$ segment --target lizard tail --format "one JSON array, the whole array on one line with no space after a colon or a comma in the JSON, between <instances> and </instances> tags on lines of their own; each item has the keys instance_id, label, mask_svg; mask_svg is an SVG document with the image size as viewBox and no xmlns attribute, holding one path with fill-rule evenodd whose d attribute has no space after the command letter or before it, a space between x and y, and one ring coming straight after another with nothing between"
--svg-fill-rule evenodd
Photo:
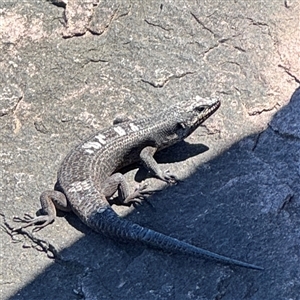
<instances>
[{"instance_id":1,"label":"lizard tail","mask_svg":"<svg viewBox=\"0 0 300 300\"><path fill-rule=\"evenodd\" d=\"M221 255L209 251L179 240L147 228L141 226L137 224L121 218L109 207L105 211L95 213L91 218L88 225L95 230L113 238L117 238L126 241L130 241L140 242L151 247L157 248L167 252L184 254L216 260L226 264L230 264L252 269L263 270L263 268L258 266L237 260Z\"/></svg>"}]
</instances>

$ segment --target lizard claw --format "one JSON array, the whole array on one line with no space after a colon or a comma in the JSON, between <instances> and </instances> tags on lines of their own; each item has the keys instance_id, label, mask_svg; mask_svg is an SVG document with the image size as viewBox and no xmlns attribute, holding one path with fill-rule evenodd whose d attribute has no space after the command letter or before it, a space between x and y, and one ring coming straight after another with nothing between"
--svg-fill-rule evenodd
<instances>
[{"instance_id":1,"label":"lizard claw","mask_svg":"<svg viewBox=\"0 0 300 300\"><path fill-rule=\"evenodd\" d=\"M26 223L30 222L35 218L30 215L31 214L25 213L23 218L17 216L13 217L13 221L15 222L22 223Z\"/></svg>"},{"instance_id":2,"label":"lizard claw","mask_svg":"<svg viewBox=\"0 0 300 300\"><path fill-rule=\"evenodd\" d=\"M174 185L178 183L179 181L179 179L174 175L170 174L170 171L168 170L167 169L164 173L163 177L161 179L170 185Z\"/></svg>"},{"instance_id":3,"label":"lizard claw","mask_svg":"<svg viewBox=\"0 0 300 300\"><path fill-rule=\"evenodd\" d=\"M32 216L28 214L24 214L24 216L23 218L15 216L12 221L20 223L26 223L16 228L13 228L12 232L13 231L15 232L28 227L33 226L34 226L32 232L36 232L40 230L49 224L53 222L54 218L52 218L48 215L43 215L36 217L32 217ZM43 224L38 224L38 223L42 223Z\"/></svg>"}]
</instances>

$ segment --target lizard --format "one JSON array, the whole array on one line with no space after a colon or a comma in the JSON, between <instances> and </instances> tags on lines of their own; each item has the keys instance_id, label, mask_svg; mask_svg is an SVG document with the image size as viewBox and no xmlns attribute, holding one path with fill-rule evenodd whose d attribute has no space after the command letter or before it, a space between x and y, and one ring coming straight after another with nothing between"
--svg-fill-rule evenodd
<instances>
[{"instance_id":1,"label":"lizard","mask_svg":"<svg viewBox=\"0 0 300 300\"><path fill-rule=\"evenodd\" d=\"M184 100L150 117L133 120L119 120L110 127L99 132L83 141L68 154L62 162L57 175L57 182L54 189L45 191L41 194L40 199L43 214L34 218L27 214L24 218L15 217L14 221L24 222L18 229L34 226L33 232L39 230L53 222L56 216L56 209L64 211L73 211L83 223L95 231L119 240L136 242L165 251L213 259L229 265L235 265L252 269L263 270L263 268L255 265L234 259L200 248L188 243L150 229L120 217L112 208L109 200L116 193L119 200L124 205L133 203L135 199L144 198L147 191L144 186L140 186L130 194L128 185L123 174L118 172L121 168L140 161L153 176L169 184L177 183L177 178L168 171L163 171L153 157L156 152L183 140L193 132L208 118L217 111L221 104L221 100L196 97L196 99Z\"/></svg>"}]
</instances>

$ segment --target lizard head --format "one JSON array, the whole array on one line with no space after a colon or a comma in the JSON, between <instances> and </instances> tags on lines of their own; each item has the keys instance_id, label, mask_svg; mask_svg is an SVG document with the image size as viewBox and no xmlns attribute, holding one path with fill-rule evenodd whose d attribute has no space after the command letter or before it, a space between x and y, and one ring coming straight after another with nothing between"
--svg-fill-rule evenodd
<instances>
[{"instance_id":1,"label":"lizard head","mask_svg":"<svg viewBox=\"0 0 300 300\"><path fill-rule=\"evenodd\" d=\"M188 136L196 129L220 107L221 102L216 99L205 99L200 97L196 97L196 99L191 100L183 101L169 108L167 111L163 112L164 116L163 117L164 120L168 120L167 128L165 128L165 134L167 134L167 137L163 144L170 144L182 140Z\"/></svg>"}]
</instances>

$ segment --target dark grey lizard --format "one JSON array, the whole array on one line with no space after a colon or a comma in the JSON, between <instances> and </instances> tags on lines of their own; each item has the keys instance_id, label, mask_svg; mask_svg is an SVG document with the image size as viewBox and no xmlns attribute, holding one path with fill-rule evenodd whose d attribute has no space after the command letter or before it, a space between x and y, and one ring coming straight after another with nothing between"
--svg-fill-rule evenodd
<instances>
[{"instance_id":1,"label":"dark grey lizard","mask_svg":"<svg viewBox=\"0 0 300 300\"><path fill-rule=\"evenodd\" d=\"M100 132L81 143L69 153L62 163L59 172L56 186L54 191L46 191L42 193L40 199L44 215L33 218L28 216L24 219L18 218L14 219L27 223L20 227L24 228L33 225L38 230L54 221L56 214L56 208L65 211L72 211L87 225L94 230L109 236L128 241L140 242L144 244L168 251L215 259L225 263L254 269L263 270L260 267L213 253L131 222L118 216L110 206L109 200L117 190L118 197L124 203L130 203L147 192L141 187L130 194L128 185L121 173L116 173L119 169L136 162L141 161L154 176L168 183L174 183L177 178L167 172L163 172L153 157L155 152L179 142L188 136L219 108L221 101L204 99L199 97L195 100L183 101L157 114L152 117L133 121L127 120L114 125Z\"/></svg>"}]
</instances>

